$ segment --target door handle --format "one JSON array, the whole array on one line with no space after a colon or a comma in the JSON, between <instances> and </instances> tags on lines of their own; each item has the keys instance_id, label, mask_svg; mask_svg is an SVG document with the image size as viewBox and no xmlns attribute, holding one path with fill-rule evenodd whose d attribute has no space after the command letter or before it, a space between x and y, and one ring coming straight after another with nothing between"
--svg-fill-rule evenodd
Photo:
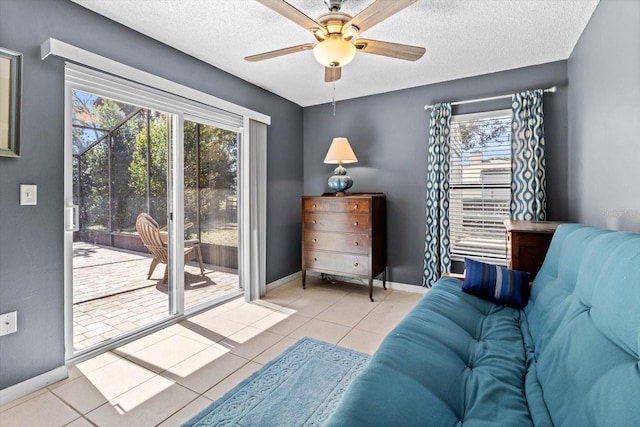
<instances>
[{"instance_id":1,"label":"door handle","mask_svg":"<svg viewBox=\"0 0 640 427\"><path fill-rule=\"evenodd\" d=\"M66 206L66 228L65 226L66 231L79 231L79 206L77 205Z\"/></svg>"}]
</instances>

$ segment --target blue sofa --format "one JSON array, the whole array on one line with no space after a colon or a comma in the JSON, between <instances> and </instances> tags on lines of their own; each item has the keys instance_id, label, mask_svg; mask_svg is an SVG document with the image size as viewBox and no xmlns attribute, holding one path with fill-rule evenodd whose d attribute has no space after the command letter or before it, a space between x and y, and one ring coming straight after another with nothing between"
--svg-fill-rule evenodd
<instances>
[{"instance_id":1,"label":"blue sofa","mask_svg":"<svg viewBox=\"0 0 640 427\"><path fill-rule=\"evenodd\" d=\"M535 278L528 304L523 310L502 306L462 292L460 281L446 277L439 280L397 327L386 337L367 368L351 384L326 426L603 426L609 427L640 426L640 234L608 231L574 224L564 224L557 229L541 270Z\"/></svg>"}]
</instances>

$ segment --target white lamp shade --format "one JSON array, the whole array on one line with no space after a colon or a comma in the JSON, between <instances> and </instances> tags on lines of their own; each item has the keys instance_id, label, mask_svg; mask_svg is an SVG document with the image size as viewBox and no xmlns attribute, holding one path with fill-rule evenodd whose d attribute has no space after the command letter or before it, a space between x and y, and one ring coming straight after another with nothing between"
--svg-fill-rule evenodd
<instances>
[{"instance_id":1,"label":"white lamp shade","mask_svg":"<svg viewBox=\"0 0 640 427\"><path fill-rule=\"evenodd\" d=\"M358 161L346 137L338 137L334 138L323 162L329 164L350 163L354 163Z\"/></svg>"},{"instance_id":2,"label":"white lamp shade","mask_svg":"<svg viewBox=\"0 0 640 427\"><path fill-rule=\"evenodd\" d=\"M332 36L317 44L313 49L313 53L317 61L326 67L341 67L346 65L354 59L356 52L356 47L350 42L338 37Z\"/></svg>"}]
</instances>

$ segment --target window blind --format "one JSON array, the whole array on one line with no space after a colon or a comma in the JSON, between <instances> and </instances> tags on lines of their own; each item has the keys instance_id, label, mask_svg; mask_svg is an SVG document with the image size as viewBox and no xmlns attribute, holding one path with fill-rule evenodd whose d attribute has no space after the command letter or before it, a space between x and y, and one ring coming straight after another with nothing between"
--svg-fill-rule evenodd
<instances>
[{"instance_id":1,"label":"window blind","mask_svg":"<svg viewBox=\"0 0 640 427\"><path fill-rule=\"evenodd\" d=\"M449 216L452 260L461 261L466 257L482 260L496 264L506 265L506 239L503 221L509 217L511 169L511 114L509 110L502 110L487 113L453 116L451 126L451 163L449 196L450 200Z\"/></svg>"},{"instance_id":2,"label":"window blind","mask_svg":"<svg viewBox=\"0 0 640 427\"><path fill-rule=\"evenodd\" d=\"M65 68L65 80L76 88L97 95L106 96L115 100L158 110L174 114L182 113L214 122L216 126L231 130L237 130L243 126L243 116L212 106L203 104L178 95L166 92L134 82L129 81L78 65L66 63Z\"/></svg>"}]
</instances>

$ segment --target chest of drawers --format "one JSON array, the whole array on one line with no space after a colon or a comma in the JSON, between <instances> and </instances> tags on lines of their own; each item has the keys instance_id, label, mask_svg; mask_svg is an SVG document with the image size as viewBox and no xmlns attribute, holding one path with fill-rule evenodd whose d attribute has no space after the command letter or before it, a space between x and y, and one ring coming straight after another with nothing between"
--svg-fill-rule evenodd
<instances>
[{"instance_id":1,"label":"chest of drawers","mask_svg":"<svg viewBox=\"0 0 640 427\"><path fill-rule=\"evenodd\" d=\"M354 194L338 198L332 195L302 198L302 274L303 288L306 287L306 272L308 271L368 279L370 299L372 300L373 279L382 273L383 286L386 290L386 196L382 194Z\"/></svg>"}]
</instances>

